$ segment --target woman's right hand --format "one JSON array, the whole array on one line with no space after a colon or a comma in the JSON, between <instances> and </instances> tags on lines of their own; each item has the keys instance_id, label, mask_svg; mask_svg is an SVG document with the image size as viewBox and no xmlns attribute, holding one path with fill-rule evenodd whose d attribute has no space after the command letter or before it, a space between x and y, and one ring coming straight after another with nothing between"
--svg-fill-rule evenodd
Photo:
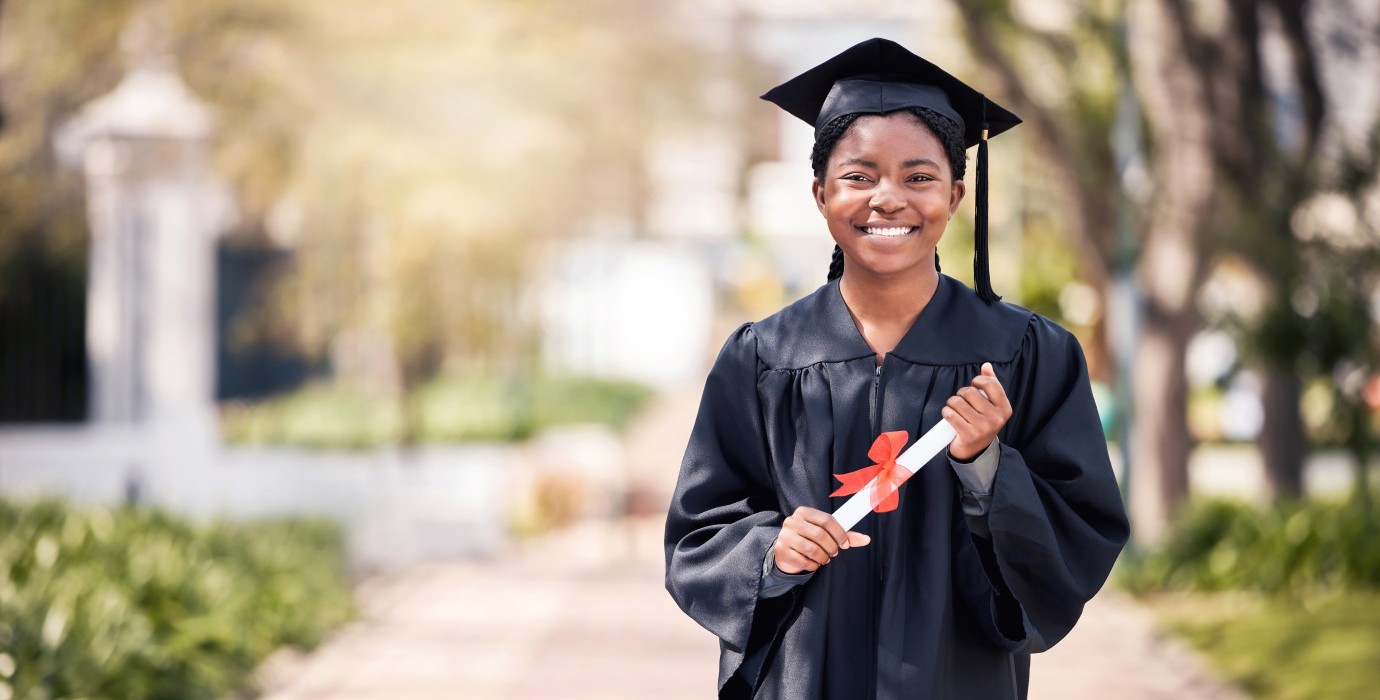
<instances>
[{"instance_id":1,"label":"woman's right hand","mask_svg":"<svg viewBox=\"0 0 1380 700\"><path fill-rule=\"evenodd\" d=\"M856 546L866 546L870 541L870 536L855 532L845 532L831 514L809 507L801 506L785 519L781 532L773 546L775 566L781 573L790 574L812 572L833 559L841 550Z\"/></svg>"}]
</instances>

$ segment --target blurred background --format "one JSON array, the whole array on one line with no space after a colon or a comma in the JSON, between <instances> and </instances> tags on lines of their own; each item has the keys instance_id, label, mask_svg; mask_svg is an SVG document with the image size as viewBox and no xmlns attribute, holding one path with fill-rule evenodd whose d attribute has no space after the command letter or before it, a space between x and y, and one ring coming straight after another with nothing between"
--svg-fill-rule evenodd
<instances>
[{"instance_id":1,"label":"blurred background","mask_svg":"<svg viewBox=\"0 0 1380 700\"><path fill-rule=\"evenodd\" d=\"M661 525L710 360L732 327L767 315L824 283L832 242L809 197L811 130L755 96L865 37L894 38L1010 106L1026 123L992 144L993 279L998 293L1075 331L1084 346L1136 540L1071 637L1034 661L1032 697L1219 698L1370 697L1380 677L1380 517L1373 506L1380 381L1380 7L1366 0L909 1L461 0L1 0L0 5L0 698L696 698L712 696L718 647L661 590ZM970 282L971 208L965 206L939 247L947 273Z\"/></svg>"}]
</instances>

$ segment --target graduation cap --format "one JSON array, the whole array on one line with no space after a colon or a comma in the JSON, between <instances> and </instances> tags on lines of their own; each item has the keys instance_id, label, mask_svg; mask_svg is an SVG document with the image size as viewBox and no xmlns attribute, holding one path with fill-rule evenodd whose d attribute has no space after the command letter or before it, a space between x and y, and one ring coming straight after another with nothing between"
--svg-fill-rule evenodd
<instances>
[{"instance_id":1,"label":"graduation cap","mask_svg":"<svg viewBox=\"0 0 1380 700\"><path fill-rule=\"evenodd\" d=\"M925 107L953 120L964 134L964 148L978 145L974 224L975 250L974 267L975 282L979 296L989 304L1000 298L992 290L989 273L987 195L987 140L1021 123L1019 117L989 100L985 96L943 70L893 41L874 37L852 47L765 93L762 97L815 127L816 137L829 122L845 114L882 114L914 107Z\"/></svg>"}]
</instances>

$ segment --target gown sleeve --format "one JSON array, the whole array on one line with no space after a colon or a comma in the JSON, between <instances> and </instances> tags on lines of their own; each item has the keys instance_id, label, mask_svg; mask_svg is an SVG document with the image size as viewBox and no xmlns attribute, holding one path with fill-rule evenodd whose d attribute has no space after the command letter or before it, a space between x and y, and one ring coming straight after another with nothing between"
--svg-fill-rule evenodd
<instances>
[{"instance_id":1,"label":"gown sleeve","mask_svg":"<svg viewBox=\"0 0 1380 700\"><path fill-rule=\"evenodd\" d=\"M755 684L762 655L794 601L795 593L759 601L765 555L779 533L784 520L768 468L766 441L757 389L758 360L753 329L749 323L734 333L725 344L709 374L669 510L665 530L666 588L682 611L719 638L721 648L720 689L741 667L747 684Z\"/></svg>"},{"instance_id":2,"label":"gown sleeve","mask_svg":"<svg viewBox=\"0 0 1380 700\"><path fill-rule=\"evenodd\" d=\"M959 550L959 569L967 568L969 580L961 584L987 636L998 646L1015 653L1033 653L1046 650L1069 633L1087 601L1102 587L1129 534L1129 526L1092 395L1086 363L1080 346L1071 334L1037 315L1028 328L1011 377L1002 379L1013 402L1013 415L1002 431L1000 456L986 516L986 534L973 531Z\"/></svg>"}]
</instances>

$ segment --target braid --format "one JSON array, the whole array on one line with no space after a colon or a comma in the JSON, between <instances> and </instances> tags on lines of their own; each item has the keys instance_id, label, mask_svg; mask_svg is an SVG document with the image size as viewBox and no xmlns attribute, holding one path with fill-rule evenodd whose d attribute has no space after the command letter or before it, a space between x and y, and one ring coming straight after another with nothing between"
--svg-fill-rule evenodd
<instances>
[{"instance_id":1,"label":"braid","mask_svg":"<svg viewBox=\"0 0 1380 700\"><path fill-rule=\"evenodd\" d=\"M811 157L812 169L817 180L822 179L830 156L835 146L861 114L846 114L833 119L817 134ZM828 282L839 278L843 275L844 259L842 249L835 244L828 273Z\"/></svg>"},{"instance_id":2,"label":"braid","mask_svg":"<svg viewBox=\"0 0 1380 700\"><path fill-rule=\"evenodd\" d=\"M834 248L829 269L827 281L831 281L842 276L844 264L844 257L841 247L836 244Z\"/></svg>"},{"instance_id":3,"label":"braid","mask_svg":"<svg viewBox=\"0 0 1380 700\"><path fill-rule=\"evenodd\" d=\"M962 180L966 170L966 151L961 127L950 118L926 107L914 107L903 110L913 116L939 139L949 162L952 176L955 181ZM830 121L817 134L811 157L812 169L817 180L822 180L830 156L834 148L862 113L843 114ZM829 281L839 278L843 274L844 260L841 248L836 245L831 260L828 276ZM939 257L936 249L935 256L935 269L940 272Z\"/></svg>"}]
</instances>

